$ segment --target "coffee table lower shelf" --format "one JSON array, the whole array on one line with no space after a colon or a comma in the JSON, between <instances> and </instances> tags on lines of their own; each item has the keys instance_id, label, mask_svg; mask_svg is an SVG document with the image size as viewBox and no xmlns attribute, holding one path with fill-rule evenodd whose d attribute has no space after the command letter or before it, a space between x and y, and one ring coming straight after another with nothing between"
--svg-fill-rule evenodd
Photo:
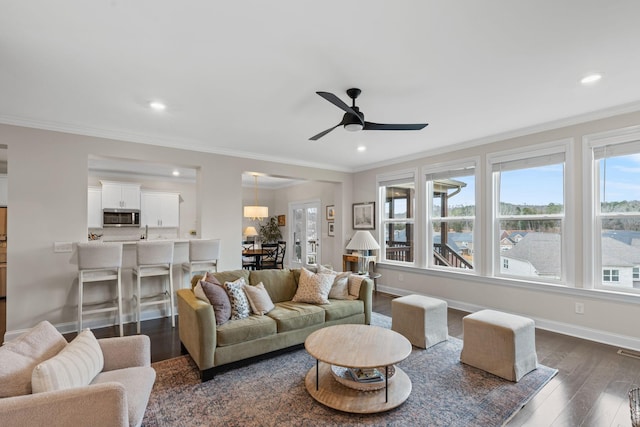
<instances>
[{"instance_id":1,"label":"coffee table lower shelf","mask_svg":"<svg viewBox=\"0 0 640 427\"><path fill-rule=\"evenodd\" d=\"M410 379L401 369L396 366L393 381L390 381L388 388L388 401L385 402L385 389L364 392L343 385L334 379L329 363L319 362L319 386L316 390L316 366L312 367L305 376L305 385L310 395L317 401L333 409L351 413L375 413L387 411L399 406L409 397L412 387Z\"/></svg>"}]
</instances>

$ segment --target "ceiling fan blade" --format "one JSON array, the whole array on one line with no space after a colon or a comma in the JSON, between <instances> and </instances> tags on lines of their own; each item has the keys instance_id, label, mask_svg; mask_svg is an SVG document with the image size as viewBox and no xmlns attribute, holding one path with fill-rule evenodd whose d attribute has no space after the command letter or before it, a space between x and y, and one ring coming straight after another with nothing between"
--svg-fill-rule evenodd
<instances>
[{"instance_id":1,"label":"ceiling fan blade","mask_svg":"<svg viewBox=\"0 0 640 427\"><path fill-rule=\"evenodd\" d=\"M419 130L429 125L427 124L383 124L368 122L364 122L364 126L363 130Z\"/></svg>"},{"instance_id":2,"label":"ceiling fan blade","mask_svg":"<svg viewBox=\"0 0 640 427\"><path fill-rule=\"evenodd\" d=\"M334 94L327 92L317 91L316 93L339 108L346 112L358 117L362 124L364 125L363 119L360 116L354 109L350 107Z\"/></svg>"},{"instance_id":3,"label":"ceiling fan blade","mask_svg":"<svg viewBox=\"0 0 640 427\"><path fill-rule=\"evenodd\" d=\"M311 140L317 140L322 137L324 136L339 126L340 126L344 123L342 122L340 122L340 123L308 139Z\"/></svg>"}]
</instances>

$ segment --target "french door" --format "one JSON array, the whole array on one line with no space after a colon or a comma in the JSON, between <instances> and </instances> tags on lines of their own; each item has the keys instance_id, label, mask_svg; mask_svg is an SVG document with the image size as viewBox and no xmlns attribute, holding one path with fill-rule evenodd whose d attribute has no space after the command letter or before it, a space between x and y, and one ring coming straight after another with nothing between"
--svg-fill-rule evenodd
<instances>
[{"instance_id":1,"label":"french door","mask_svg":"<svg viewBox=\"0 0 640 427\"><path fill-rule=\"evenodd\" d=\"M314 267L321 261L320 250L321 220L320 209L321 205L319 200L314 201L302 202L294 202L290 203L289 212L289 217L293 220L290 228L290 242L293 242L290 261L291 268Z\"/></svg>"}]
</instances>

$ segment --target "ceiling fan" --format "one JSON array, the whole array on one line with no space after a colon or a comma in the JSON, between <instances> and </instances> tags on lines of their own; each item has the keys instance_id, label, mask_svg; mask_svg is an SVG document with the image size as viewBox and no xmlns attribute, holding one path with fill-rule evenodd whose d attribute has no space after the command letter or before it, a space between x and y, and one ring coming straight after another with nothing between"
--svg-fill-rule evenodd
<instances>
[{"instance_id":1,"label":"ceiling fan","mask_svg":"<svg viewBox=\"0 0 640 427\"><path fill-rule=\"evenodd\" d=\"M361 90L357 88L351 88L346 91L347 95L352 99L352 106L350 107L334 94L327 92L318 91L316 93L339 108L345 111L342 121L336 125L310 138L310 140L317 140L330 132L339 126L343 126L347 131L374 130L419 130L429 125L425 123L419 124L382 124L370 122L364 120L364 115L355 104L355 100L360 95Z\"/></svg>"}]
</instances>

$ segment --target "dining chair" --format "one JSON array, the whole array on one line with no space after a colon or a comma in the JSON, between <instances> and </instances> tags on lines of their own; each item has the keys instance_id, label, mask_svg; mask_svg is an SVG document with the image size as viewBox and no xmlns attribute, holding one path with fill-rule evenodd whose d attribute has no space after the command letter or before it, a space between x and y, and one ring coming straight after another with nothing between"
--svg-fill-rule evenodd
<instances>
[{"instance_id":1,"label":"dining chair","mask_svg":"<svg viewBox=\"0 0 640 427\"><path fill-rule=\"evenodd\" d=\"M259 265L260 269L277 269L277 259L279 247L279 243L263 243L262 248L263 252L261 257L261 261Z\"/></svg>"},{"instance_id":2,"label":"dining chair","mask_svg":"<svg viewBox=\"0 0 640 427\"><path fill-rule=\"evenodd\" d=\"M257 267L257 262L255 256L242 256L242 269L255 270ZM255 241L242 241L242 252L247 251L251 250L251 251L255 249Z\"/></svg>"},{"instance_id":3,"label":"dining chair","mask_svg":"<svg viewBox=\"0 0 640 427\"><path fill-rule=\"evenodd\" d=\"M282 240L278 241L278 251L276 259L276 264L277 268L282 269L284 269L284 262L286 250L286 241Z\"/></svg>"}]
</instances>

